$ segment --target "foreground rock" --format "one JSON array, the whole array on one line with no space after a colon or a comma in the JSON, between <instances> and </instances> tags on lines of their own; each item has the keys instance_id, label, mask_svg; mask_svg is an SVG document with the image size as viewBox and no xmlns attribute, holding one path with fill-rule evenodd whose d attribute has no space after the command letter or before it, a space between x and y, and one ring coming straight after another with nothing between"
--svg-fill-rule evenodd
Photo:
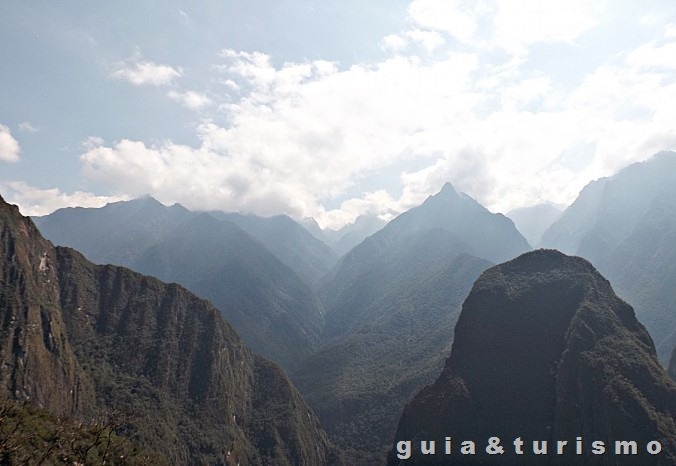
<instances>
[{"instance_id":1,"label":"foreground rock","mask_svg":"<svg viewBox=\"0 0 676 466\"><path fill-rule=\"evenodd\" d=\"M407 406L400 420L393 450L389 454L389 464L483 464L623 464L665 465L676 464L676 386L657 361L653 343L644 327L636 320L632 308L615 295L608 282L586 260L550 250L537 250L487 270L476 282L465 302L456 327L452 352L441 375L435 383L421 391ZM424 450L430 451L429 441L435 441L435 454L421 453L421 443ZM447 437L451 442L451 455L445 454ZM546 441L547 452L538 455L533 451L542 449ZM471 452L473 441L476 454L461 454Z\"/></svg>"}]
</instances>

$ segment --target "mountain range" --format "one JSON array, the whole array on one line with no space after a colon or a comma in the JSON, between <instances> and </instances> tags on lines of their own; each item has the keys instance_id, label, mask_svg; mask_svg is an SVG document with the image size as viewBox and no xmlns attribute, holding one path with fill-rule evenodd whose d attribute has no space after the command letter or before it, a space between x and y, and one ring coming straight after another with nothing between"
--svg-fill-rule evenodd
<instances>
[{"instance_id":1,"label":"mountain range","mask_svg":"<svg viewBox=\"0 0 676 466\"><path fill-rule=\"evenodd\" d=\"M440 192L386 224L375 217L363 217L339 232L322 230L310 218L298 223L286 216L264 218L236 213L191 212L178 205L167 207L150 198L112 204L100 209L65 209L35 220L49 240L76 247L96 261L117 263L164 280L180 283L202 298L209 299L254 351L282 365L316 414L331 439L344 454L348 465L383 465L405 404L449 369L446 360L454 343L454 331L463 304L476 280L494 264L509 261L532 249L517 227L521 227L533 245L542 234L540 243L585 257L608 279L619 296L631 304L653 338L659 359L667 366L675 348L676 317L672 305L676 286L675 243L674 153L661 153L644 163L633 165L612 177L592 182L563 214L550 206L537 206L510 213L514 220L491 212L447 182ZM600 287L605 280L571 260L560 259L560 274L569 276L569 286ZM555 319L536 320L523 337L545 348ZM642 353L635 363L654 375L651 356ZM477 329L477 355L489 348L493 337L482 337ZM548 277L544 286L552 296L559 296L561 283ZM548 274L538 269L533 275L521 274L525 287ZM517 361L509 360L499 374L522 373ZM631 334L649 347L654 344L631 323ZM623 370L610 369L609 377L629 377ZM565 312L543 297L551 313ZM631 391L641 394L647 387L637 383ZM617 298L604 288L603 295L615 304ZM625 342L616 347L634 349L635 343ZM493 328L488 322L483 330L489 336Z\"/></svg>"},{"instance_id":2,"label":"mountain range","mask_svg":"<svg viewBox=\"0 0 676 466\"><path fill-rule=\"evenodd\" d=\"M180 283L201 297L210 300L254 350L289 369L313 351L323 322L323 311L311 283L335 262L333 251L288 217L260 218L246 215L191 212L179 205L168 207L149 197L131 201L114 203L99 209L72 208L59 210L48 216L36 219L36 223L44 234L57 244L78 249L94 262L122 265L163 280Z\"/></svg>"},{"instance_id":3,"label":"mountain range","mask_svg":"<svg viewBox=\"0 0 676 466\"><path fill-rule=\"evenodd\" d=\"M494 261L513 257L529 249L527 242L517 231L512 221L501 215L491 213L468 196L457 192L448 183L438 194L430 197L421 205L399 216L347 253L320 284L320 296L325 307L326 319L318 350L291 374L304 396L315 409L331 437L354 464L377 464L382 461L395 431L398 414L413 394L436 377L450 348L453 328L462 302L475 279Z\"/></svg>"},{"instance_id":4,"label":"mountain range","mask_svg":"<svg viewBox=\"0 0 676 466\"><path fill-rule=\"evenodd\" d=\"M214 307L177 284L169 285L119 266L93 264L71 248L55 247L43 238L31 220L0 198L0 308L2 315L0 334L0 392L4 398L85 422L118 410L128 416L124 429L139 446L160 456L169 464L340 464L340 454L330 443L317 418L279 367L252 353ZM19 445L14 451L3 451L3 461L10 465L26 446Z\"/></svg>"}]
</instances>

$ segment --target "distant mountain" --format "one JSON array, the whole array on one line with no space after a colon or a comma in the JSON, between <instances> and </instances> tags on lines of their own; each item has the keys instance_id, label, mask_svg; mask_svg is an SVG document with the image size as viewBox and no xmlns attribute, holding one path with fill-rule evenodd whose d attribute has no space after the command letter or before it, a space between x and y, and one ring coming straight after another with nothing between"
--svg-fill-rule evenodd
<instances>
[{"instance_id":1,"label":"distant mountain","mask_svg":"<svg viewBox=\"0 0 676 466\"><path fill-rule=\"evenodd\" d=\"M354 223L345 226L339 230L326 230L325 234L329 242L339 256L343 255L366 239L366 238L379 231L388 223L374 215L363 215L356 218Z\"/></svg>"},{"instance_id":2,"label":"distant mountain","mask_svg":"<svg viewBox=\"0 0 676 466\"><path fill-rule=\"evenodd\" d=\"M519 231L528 241L531 246L538 246L543 234L547 229L561 214L562 210L548 203L544 203L528 207L520 208L512 210L505 215L512 220Z\"/></svg>"},{"instance_id":3,"label":"distant mountain","mask_svg":"<svg viewBox=\"0 0 676 466\"><path fill-rule=\"evenodd\" d=\"M291 270L258 242L233 223L217 220L208 214L204 213L192 218L170 233L135 260L131 268L167 281L177 282L204 298L208 299L218 308L248 344L257 352L276 361L286 368L291 368L311 353L318 339L324 320L320 303L313 290Z\"/></svg>"},{"instance_id":4,"label":"distant mountain","mask_svg":"<svg viewBox=\"0 0 676 466\"><path fill-rule=\"evenodd\" d=\"M58 244L77 248L95 262L127 266L140 272L182 284L203 298L210 299L254 350L289 369L312 351L323 324L322 308L314 291L314 284L337 260L329 247L315 239L301 226L286 216L266 218L236 214L191 212L179 205L167 207L150 197L130 201L114 203L98 209L61 209L48 216L36 219L39 227L46 237Z\"/></svg>"},{"instance_id":5,"label":"distant mountain","mask_svg":"<svg viewBox=\"0 0 676 466\"><path fill-rule=\"evenodd\" d=\"M338 259L338 254L329 246L311 234L302 225L285 215L281 215L270 217L261 217L236 213L209 212L217 219L229 221L237 225L260 242L274 255L290 268L308 284L314 285L334 266Z\"/></svg>"},{"instance_id":6,"label":"distant mountain","mask_svg":"<svg viewBox=\"0 0 676 466\"><path fill-rule=\"evenodd\" d=\"M340 461L336 450L330 445L317 420L280 368L251 352L215 308L178 285L169 285L122 267L94 265L74 250L53 246L42 237L31 220L20 215L16 207L0 202L0 394L6 398L47 410L59 416L68 415L86 422L117 410L129 418L117 434L131 435L136 444L165 458L168 464L329 464ZM3 453L3 461L13 461L25 446ZM47 428L43 418L31 418L35 429Z\"/></svg>"},{"instance_id":7,"label":"distant mountain","mask_svg":"<svg viewBox=\"0 0 676 466\"><path fill-rule=\"evenodd\" d=\"M391 221L382 229L351 250L326 277L320 288L320 294L326 310L327 322L324 332L325 338L331 338L347 333L357 324L365 320L364 310L381 296L402 286L406 286L421 276L439 270L460 253L465 253L494 262L509 259L530 249L526 240L516 229L512 221L500 214L493 214L467 195L457 193L448 182L438 194L430 197L420 206L403 213Z\"/></svg>"},{"instance_id":8,"label":"distant mountain","mask_svg":"<svg viewBox=\"0 0 676 466\"><path fill-rule=\"evenodd\" d=\"M348 224L338 230L326 229L321 229L317 223L313 218L306 218L301 223L306 230L316 238L329 245L338 257L342 256L369 236L377 232L385 226L387 222L374 215L360 215L353 224Z\"/></svg>"},{"instance_id":9,"label":"distant mountain","mask_svg":"<svg viewBox=\"0 0 676 466\"><path fill-rule=\"evenodd\" d=\"M669 373L672 378L676 381L676 347L675 347L672 353L670 362L669 367Z\"/></svg>"},{"instance_id":10,"label":"distant mountain","mask_svg":"<svg viewBox=\"0 0 676 466\"><path fill-rule=\"evenodd\" d=\"M676 344L676 315L673 304L676 300L676 201L676 152L662 152L647 161L631 165L611 177L598 180L587 185L576 200L544 234L540 244L589 259L610 280L618 294L634 306L638 319L645 324L655 342L660 360L666 365L672 349Z\"/></svg>"},{"instance_id":11,"label":"distant mountain","mask_svg":"<svg viewBox=\"0 0 676 466\"><path fill-rule=\"evenodd\" d=\"M540 250L528 253L484 272L474 285L464 304L456 327L452 350L441 375L434 384L421 391L407 406L401 418L388 464L468 464L576 464L659 465L676 464L676 385L658 363L653 343L644 327L636 320L632 308L615 295L608 282L584 259L566 256L558 251ZM636 454L616 454L616 441L636 442ZM421 453L421 441L436 441L435 455ZM497 437L505 451L491 456L486 449ZM547 456L535 455L533 441L548 443ZM475 455L462 455L461 447L465 441L475 442ZM601 455L592 453L593 442L603 442L605 452ZM445 455L445 442L449 436L452 442L451 455ZM411 457L404 460L406 445L407 440L411 442ZM654 455L647 453L647 447L657 451L658 445L650 442L659 442L662 451ZM516 453L515 439L522 441L522 455ZM558 441L564 442L562 454L557 454ZM578 438L581 442L581 454L576 453Z\"/></svg>"},{"instance_id":12,"label":"distant mountain","mask_svg":"<svg viewBox=\"0 0 676 466\"><path fill-rule=\"evenodd\" d=\"M54 243L78 249L89 259L96 263L131 266L140 254L157 243L181 224L199 214L188 210L179 204L167 207L150 196L133 200L111 203L101 208L64 208L46 216L32 218L43 234ZM213 211L208 213L218 220L226 220L236 224L266 247L271 253L293 270L309 284L314 285L336 262L338 257L331 247L315 238L302 226L287 216L260 217L253 215Z\"/></svg>"},{"instance_id":13,"label":"distant mountain","mask_svg":"<svg viewBox=\"0 0 676 466\"><path fill-rule=\"evenodd\" d=\"M437 376L452 339L452 330L462 301L480 272L491 264L485 257L504 258L528 250L528 244L507 217L492 214L467 196L458 193L448 184L440 193L428 199L424 204L401 215L347 253L321 284L320 293L326 312L326 321L319 351L291 374L301 391L318 413L326 430L346 453L351 464L374 465L382 462L396 427L397 415L411 395Z\"/></svg>"},{"instance_id":14,"label":"distant mountain","mask_svg":"<svg viewBox=\"0 0 676 466\"><path fill-rule=\"evenodd\" d=\"M195 215L179 204L168 207L148 196L130 201L122 201L108 204L101 208L84 208L78 207L60 209L47 216L32 218L45 237L56 244L77 249L94 263L130 266L139 254L162 239L164 235Z\"/></svg>"}]
</instances>

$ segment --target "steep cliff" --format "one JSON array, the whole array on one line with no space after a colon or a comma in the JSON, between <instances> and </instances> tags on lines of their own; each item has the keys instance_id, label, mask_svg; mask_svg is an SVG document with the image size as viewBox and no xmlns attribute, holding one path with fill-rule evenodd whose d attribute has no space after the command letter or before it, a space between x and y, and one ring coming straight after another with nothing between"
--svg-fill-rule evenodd
<instances>
[{"instance_id":1,"label":"steep cliff","mask_svg":"<svg viewBox=\"0 0 676 466\"><path fill-rule=\"evenodd\" d=\"M457 325L451 354L441 375L435 383L420 392L407 406L400 420L394 447L389 456L389 464L446 464L451 458L455 464L576 464L674 464L676 460L676 386L657 361L653 343L644 327L636 320L632 308L616 296L607 281L586 260L549 250L537 250L487 270L476 282L464 303ZM635 441L637 446L636 455L615 454L615 441ZM420 440L436 440L437 454L422 455ZM491 456L486 449L492 437L498 437L505 451ZM399 441L411 441L411 458L404 461L398 445ZM549 443L548 453L544 456L534 454L533 441ZM475 441L477 454L461 454L462 441ZM593 441L604 442L604 454L593 454ZM449 457L445 453L446 436L456 443ZM646 449L658 446L650 442L659 442L663 451L653 456ZM515 439L523 441L523 455L517 455ZM557 453L558 441L567 442L561 454ZM577 454L578 437L582 443L581 454Z\"/></svg>"}]
</instances>

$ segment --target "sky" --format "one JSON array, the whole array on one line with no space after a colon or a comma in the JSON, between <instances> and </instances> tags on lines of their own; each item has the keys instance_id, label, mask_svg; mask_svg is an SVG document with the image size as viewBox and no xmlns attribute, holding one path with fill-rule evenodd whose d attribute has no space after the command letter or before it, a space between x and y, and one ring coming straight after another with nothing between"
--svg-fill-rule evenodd
<instances>
[{"instance_id":1,"label":"sky","mask_svg":"<svg viewBox=\"0 0 676 466\"><path fill-rule=\"evenodd\" d=\"M338 228L363 214L388 218L419 204L448 181L494 212L546 203L569 205L586 184L663 150L676 150L676 3L671 0L547 0L370 0L240 0L122 0L113 2L0 0L0 194L27 215L43 215L66 206L99 206L148 194L168 205L178 202L190 209L250 212L260 215L288 214L297 219L313 216L323 228Z\"/></svg>"}]
</instances>

